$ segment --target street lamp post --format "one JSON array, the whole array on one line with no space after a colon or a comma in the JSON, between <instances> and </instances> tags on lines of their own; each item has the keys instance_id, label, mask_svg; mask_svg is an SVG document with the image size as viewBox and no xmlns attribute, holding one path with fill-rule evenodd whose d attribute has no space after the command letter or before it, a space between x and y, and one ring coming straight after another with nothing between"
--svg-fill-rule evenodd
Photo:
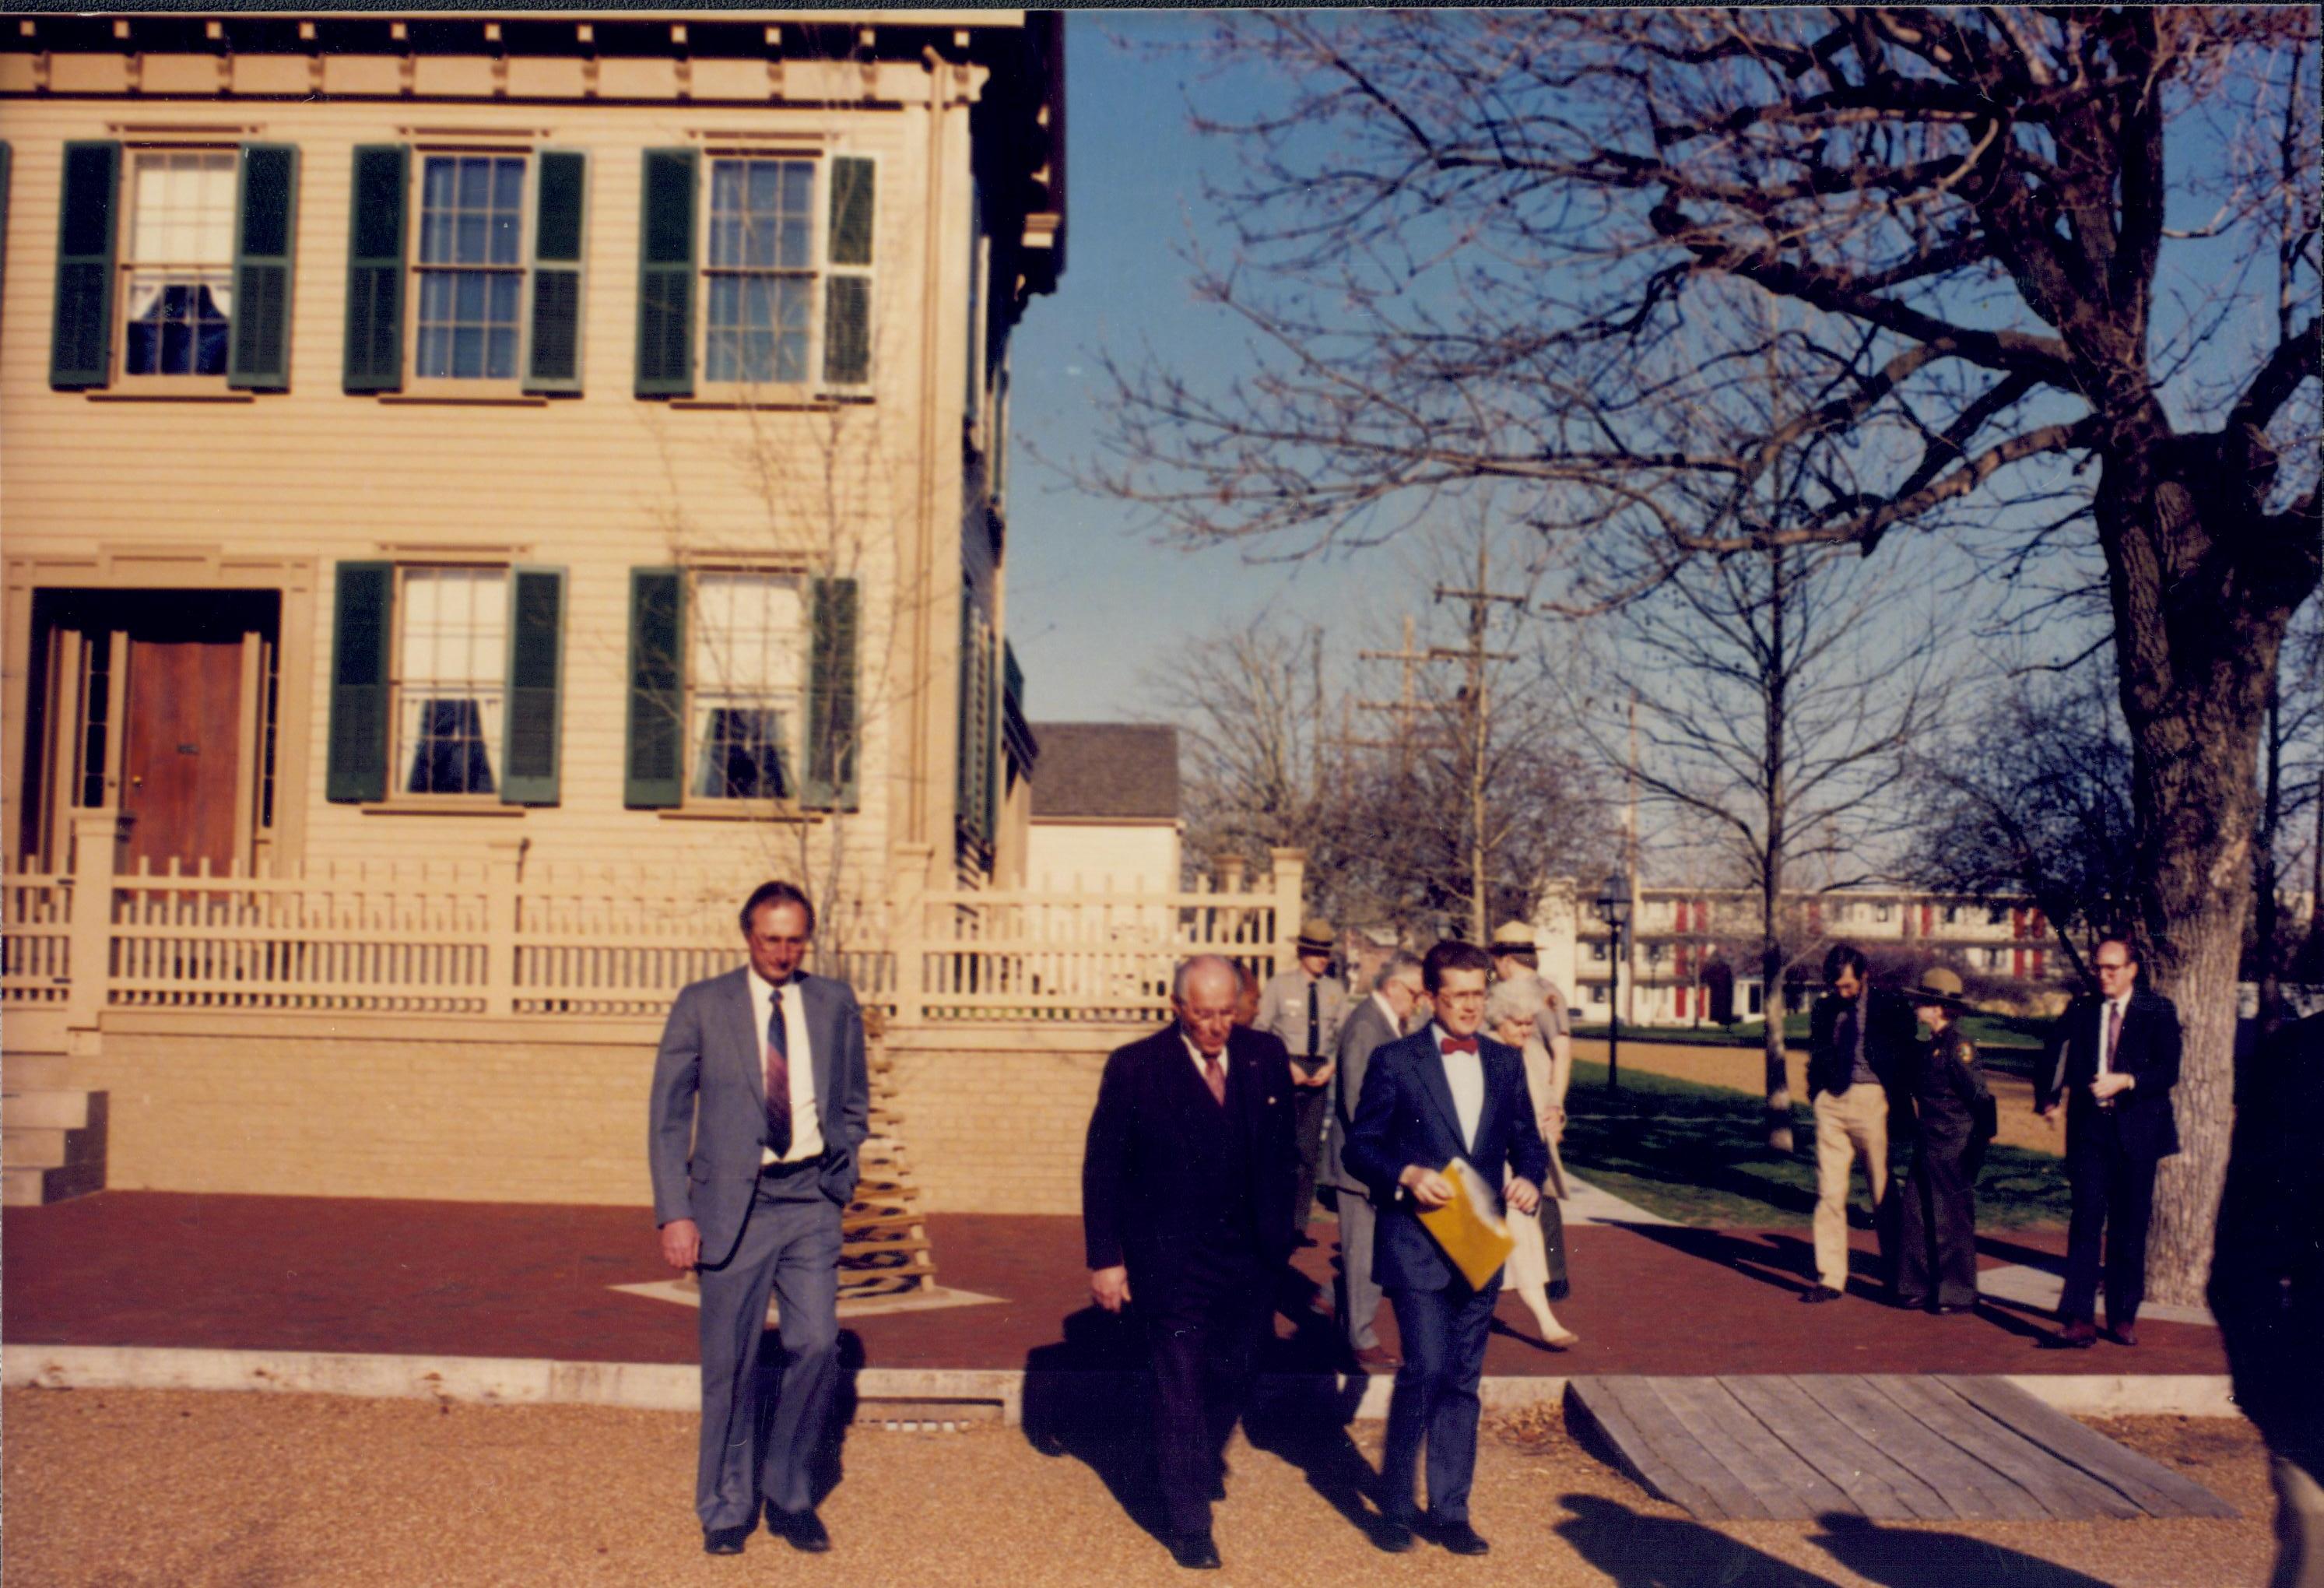
<instances>
[{"instance_id":1,"label":"street lamp post","mask_svg":"<svg viewBox=\"0 0 2324 1588\"><path fill-rule=\"evenodd\" d=\"M1598 917L1610 930L1609 1021L1608 1082L1609 1093L1618 1092L1618 1051L1620 1019L1619 987L1623 938L1632 909L1627 882L1619 872L1609 873L1594 903Z\"/></svg>"}]
</instances>

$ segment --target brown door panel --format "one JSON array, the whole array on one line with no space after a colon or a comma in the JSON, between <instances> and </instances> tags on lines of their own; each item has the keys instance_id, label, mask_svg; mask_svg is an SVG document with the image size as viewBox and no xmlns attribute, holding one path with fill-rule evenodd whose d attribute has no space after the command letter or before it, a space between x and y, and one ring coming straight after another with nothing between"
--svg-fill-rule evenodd
<instances>
[{"instance_id":1,"label":"brown door panel","mask_svg":"<svg viewBox=\"0 0 2324 1588\"><path fill-rule=\"evenodd\" d=\"M237 642L196 641L161 642L132 639L129 648L129 684L124 728L121 807L131 824L124 861L133 871L143 858L161 872L173 855L190 872L206 857L213 874L225 874L235 854L235 823L238 770L242 646Z\"/></svg>"}]
</instances>

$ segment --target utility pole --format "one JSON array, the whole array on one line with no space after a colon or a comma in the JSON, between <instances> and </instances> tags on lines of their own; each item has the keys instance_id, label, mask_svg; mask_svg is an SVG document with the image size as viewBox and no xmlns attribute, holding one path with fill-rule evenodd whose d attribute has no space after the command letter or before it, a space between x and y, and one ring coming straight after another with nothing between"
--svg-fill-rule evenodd
<instances>
[{"instance_id":1,"label":"utility pole","mask_svg":"<svg viewBox=\"0 0 2324 1588\"><path fill-rule=\"evenodd\" d=\"M1481 945L1489 939L1489 882L1490 843L1486 781L1490 730L1487 665L1492 661L1515 660L1515 652L1489 651L1488 633L1492 605L1499 601L1522 609L1527 598L1492 591L1489 583L1489 535L1480 531L1478 538L1476 578L1473 588L1434 587L1435 600L1465 601L1469 607L1466 646L1458 650L1432 648L1431 660L1460 660L1465 663L1465 682L1459 697L1461 742L1465 758L1468 802L1471 941Z\"/></svg>"},{"instance_id":2,"label":"utility pole","mask_svg":"<svg viewBox=\"0 0 2324 1588\"><path fill-rule=\"evenodd\" d=\"M1408 774L1415 717L1433 713L1435 707L1418 699L1417 681L1419 665L1433 659L1433 653L1416 647L1416 620L1408 613L1403 619L1401 649L1391 651L1363 650L1356 652L1360 660L1392 660L1401 665L1401 684L1397 698L1389 701L1357 700L1357 709L1388 714L1390 718L1389 738L1383 740L1357 739L1342 734L1340 743L1345 748L1392 750L1397 753L1399 782Z\"/></svg>"}]
</instances>

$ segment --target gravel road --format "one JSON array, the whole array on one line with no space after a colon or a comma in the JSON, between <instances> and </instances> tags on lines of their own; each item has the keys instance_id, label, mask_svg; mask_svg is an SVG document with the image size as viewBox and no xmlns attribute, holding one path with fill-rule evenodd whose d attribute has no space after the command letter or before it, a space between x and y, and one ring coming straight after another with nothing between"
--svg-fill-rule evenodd
<instances>
[{"instance_id":1,"label":"gravel road","mask_svg":"<svg viewBox=\"0 0 2324 1588\"><path fill-rule=\"evenodd\" d=\"M758 1533L741 1559L706 1558L689 1507L695 1426L689 1416L566 1406L508 1408L269 1394L23 1390L0 1397L7 1587L272 1588L275 1585L702 1584L820 1581L862 1588L1186 1582L1077 1454L1044 1454L1015 1429L991 1423L949 1434L853 1430L843 1447L844 1480L822 1510L837 1546L828 1557L800 1556ZM1378 1555L1341 1513L1356 1453L1377 1463L1378 1425L1297 1453L1300 1464L1238 1439L1216 1531L1228 1569L1209 1582L1345 1587L1384 1583L1705 1585L2083 1588L2102 1584L2224 1588L2263 1582L2272 1554L2264 1452L2242 1423L2152 1418L2101 1426L2190 1473L2242 1509L2242 1521L1890 1526L1764 1523L1705 1528L1654 1500L1573 1445L1552 1410L1489 1426L1471 1512L1495 1548L1484 1560L1458 1560L1429 1546L1402 1558Z\"/></svg>"}]
</instances>

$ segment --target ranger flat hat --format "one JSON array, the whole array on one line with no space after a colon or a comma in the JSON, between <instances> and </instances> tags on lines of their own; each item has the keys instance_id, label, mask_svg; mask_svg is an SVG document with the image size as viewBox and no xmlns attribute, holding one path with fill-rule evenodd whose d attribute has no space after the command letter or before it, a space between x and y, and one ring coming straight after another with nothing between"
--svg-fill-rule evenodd
<instances>
[{"instance_id":1,"label":"ranger flat hat","mask_svg":"<svg viewBox=\"0 0 2324 1588\"><path fill-rule=\"evenodd\" d=\"M1961 979L1954 971L1941 965L1932 967L1923 973L1917 983L1906 991L1905 997L1914 1003L1939 1003L1960 1009L1969 1008Z\"/></svg>"},{"instance_id":2,"label":"ranger flat hat","mask_svg":"<svg viewBox=\"0 0 2324 1588\"><path fill-rule=\"evenodd\" d=\"M1494 930L1490 943L1490 950L1495 953L1531 952L1537 948L1534 930L1529 924L1513 920L1503 924Z\"/></svg>"},{"instance_id":3,"label":"ranger flat hat","mask_svg":"<svg viewBox=\"0 0 2324 1588\"><path fill-rule=\"evenodd\" d=\"M1296 946L1301 952L1330 953L1336 945L1336 933L1331 922L1323 918L1309 918L1302 923L1297 935Z\"/></svg>"}]
</instances>

